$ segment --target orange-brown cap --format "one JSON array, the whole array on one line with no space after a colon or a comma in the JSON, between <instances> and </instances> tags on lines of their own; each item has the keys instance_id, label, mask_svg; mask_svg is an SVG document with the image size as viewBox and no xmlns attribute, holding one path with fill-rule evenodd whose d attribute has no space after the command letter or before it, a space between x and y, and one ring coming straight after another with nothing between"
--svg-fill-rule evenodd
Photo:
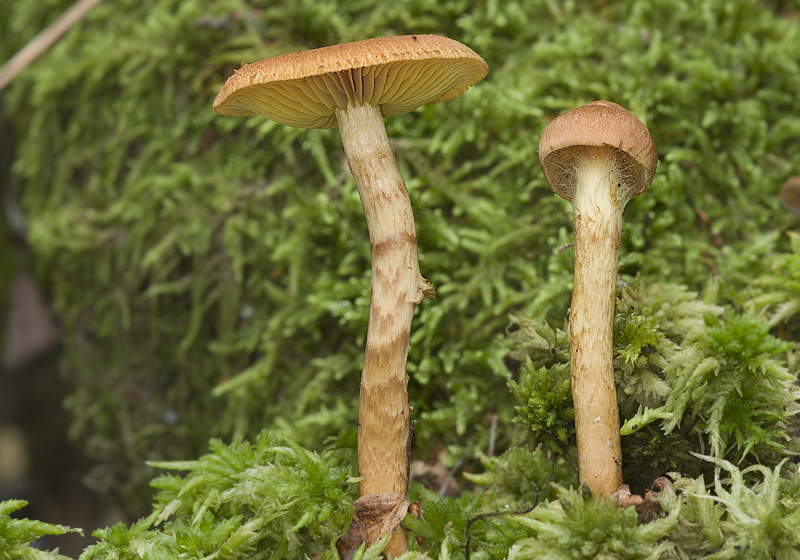
<instances>
[{"instance_id":1,"label":"orange-brown cap","mask_svg":"<svg viewBox=\"0 0 800 560\"><path fill-rule=\"evenodd\" d=\"M791 176L783 183L780 189L779 195L782 206L787 210L793 213L800 219L800 176Z\"/></svg>"},{"instance_id":2,"label":"orange-brown cap","mask_svg":"<svg viewBox=\"0 0 800 560\"><path fill-rule=\"evenodd\" d=\"M245 65L231 76L217 96L213 105L216 112L223 115L240 116L259 115L286 125L303 128L328 128L336 126L335 109L363 103L380 106L384 117L411 111L423 105L446 101L459 95L487 74L488 68L484 60L465 45L445 37L430 35L411 35L365 40L282 55Z\"/></svg>"},{"instance_id":3,"label":"orange-brown cap","mask_svg":"<svg viewBox=\"0 0 800 560\"><path fill-rule=\"evenodd\" d=\"M570 201L575 187L575 166L586 153L595 148L610 148L609 153L615 157L623 179L619 195L625 202L647 190L652 182L657 164L657 150L649 131L634 115L618 104L607 101L595 101L567 112L554 119L543 131L539 145L539 159L547 179L554 191Z\"/></svg>"}]
</instances>

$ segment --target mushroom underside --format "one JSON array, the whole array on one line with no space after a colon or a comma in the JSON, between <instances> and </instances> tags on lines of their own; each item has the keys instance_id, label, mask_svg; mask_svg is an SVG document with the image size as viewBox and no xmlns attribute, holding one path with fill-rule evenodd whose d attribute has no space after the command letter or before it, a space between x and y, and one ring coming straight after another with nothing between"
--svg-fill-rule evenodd
<instances>
[{"instance_id":1,"label":"mushroom underside","mask_svg":"<svg viewBox=\"0 0 800 560\"><path fill-rule=\"evenodd\" d=\"M381 107L383 116L387 117L411 111L421 106L448 100L462 93L474 80L474 60L446 60L399 62L353 69L285 81L257 84L234 91L219 106L226 115L239 116L260 115L285 125L302 128L330 128L336 126L335 110L349 106L367 104Z\"/></svg>"}]
</instances>

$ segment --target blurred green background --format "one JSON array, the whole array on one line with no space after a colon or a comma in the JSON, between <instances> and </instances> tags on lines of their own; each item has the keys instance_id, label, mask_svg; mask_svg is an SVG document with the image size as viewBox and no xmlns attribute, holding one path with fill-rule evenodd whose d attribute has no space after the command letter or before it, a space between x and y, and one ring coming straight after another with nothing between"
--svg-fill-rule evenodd
<instances>
[{"instance_id":1,"label":"blurred green background","mask_svg":"<svg viewBox=\"0 0 800 560\"><path fill-rule=\"evenodd\" d=\"M409 359L409 393L416 420L414 457L431 464L470 463L495 439L498 452L514 442L509 428L514 402L505 383L520 367L506 355L509 314L538 318L563 329L572 289L571 206L550 192L536 158L539 133L554 116L591 100L608 99L627 107L649 127L659 149L659 168L651 189L628 205L620 257L621 280L671 283L696 292L717 281L719 303L741 309L754 297L754 279L769 274L774 261L790 247L783 230L795 226L795 218L781 207L776 193L785 179L800 172L800 3L750 0L506 1L426 0L383 2L369 0L268 2L171 0L105 0L0 94L0 190L5 209L0 249L0 309L8 316L12 281L21 272L30 273L42 290L61 331L60 351L0 375L0 422L19 424L24 416L55 427L41 448L49 464L66 456L90 487L123 503L129 516L140 516L149 502L145 461L190 458L205 451L208 437L255 436L263 427L283 431L305 446L318 449L328 437L355 429L360 369L369 302L369 243L359 199L336 130L295 130L262 119L217 117L210 104L224 81L242 61L251 62L281 53L370 37L417 33L443 34L465 43L485 58L491 70L487 78L456 99L386 121L417 220L421 273L436 286L439 298L422 302L415 317ZM0 60L7 60L71 4L62 0L0 1ZM25 424L30 439L47 432L31 420ZM13 227L17 215L25 216L27 228Z\"/></svg>"}]
</instances>

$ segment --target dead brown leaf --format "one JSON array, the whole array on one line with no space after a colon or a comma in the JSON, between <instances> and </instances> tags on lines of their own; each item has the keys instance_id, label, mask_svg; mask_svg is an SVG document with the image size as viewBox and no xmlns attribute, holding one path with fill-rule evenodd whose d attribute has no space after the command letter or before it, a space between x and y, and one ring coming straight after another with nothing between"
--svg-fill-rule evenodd
<instances>
[{"instance_id":1,"label":"dead brown leaf","mask_svg":"<svg viewBox=\"0 0 800 560\"><path fill-rule=\"evenodd\" d=\"M353 503L355 509L353 521L346 534L337 540L336 546L340 556L344 560L350 560L363 542L367 547L379 541L385 536L395 530L401 523L408 509L408 502L406 496L401 493L378 493L364 495Z\"/></svg>"},{"instance_id":2,"label":"dead brown leaf","mask_svg":"<svg viewBox=\"0 0 800 560\"><path fill-rule=\"evenodd\" d=\"M658 500L660 493L671 486L670 481L664 477L659 477L653 483L650 489L646 489L644 499L642 496L631 494L628 485L622 485L617 491L612 494L612 498L616 498L621 507L627 507L634 506L637 512L639 525L644 524L654 521L663 517L664 513Z\"/></svg>"}]
</instances>

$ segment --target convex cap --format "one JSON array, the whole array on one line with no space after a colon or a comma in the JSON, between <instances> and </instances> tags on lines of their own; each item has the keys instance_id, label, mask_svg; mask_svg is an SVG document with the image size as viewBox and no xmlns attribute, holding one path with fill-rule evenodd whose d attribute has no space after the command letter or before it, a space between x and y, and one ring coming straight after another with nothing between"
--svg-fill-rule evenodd
<instances>
[{"instance_id":1,"label":"convex cap","mask_svg":"<svg viewBox=\"0 0 800 560\"><path fill-rule=\"evenodd\" d=\"M576 171L582 159L594 151L586 148L611 148L610 152L616 159L616 170L620 172L621 183L618 194L626 202L648 189L654 177L657 164L657 152L655 144L647 128L634 115L618 104L607 101L595 101L567 112L554 119L543 131L539 145L539 159L547 179L554 191L564 198L571 201L575 189Z\"/></svg>"},{"instance_id":2,"label":"convex cap","mask_svg":"<svg viewBox=\"0 0 800 560\"><path fill-rule=\"evenodd\" d=\"M800 176L791 176L781 186L779 194L780 202L785 209L793 213L800 219Z\"/></svg>"},{"instance_id":3,"label":"convex cap","mask_svg":"<svg viewBox=\"0 0 800 560\"><path fill-rule=\"evenodd\" d=\"M484 60L465 45L445 37L430 35L410 35L365 40L281 55L243 66L230 77L215 99L213 106L216 112L223 115L238 116L260 115L285 125L302 128L330 128L336 126L335 109L345 109L348 105L369 104L381 107L383 116L387 117L411 111L423 105L446 101L459 95L487 74L488 68Z\"/></svg>"}]
</instances>

